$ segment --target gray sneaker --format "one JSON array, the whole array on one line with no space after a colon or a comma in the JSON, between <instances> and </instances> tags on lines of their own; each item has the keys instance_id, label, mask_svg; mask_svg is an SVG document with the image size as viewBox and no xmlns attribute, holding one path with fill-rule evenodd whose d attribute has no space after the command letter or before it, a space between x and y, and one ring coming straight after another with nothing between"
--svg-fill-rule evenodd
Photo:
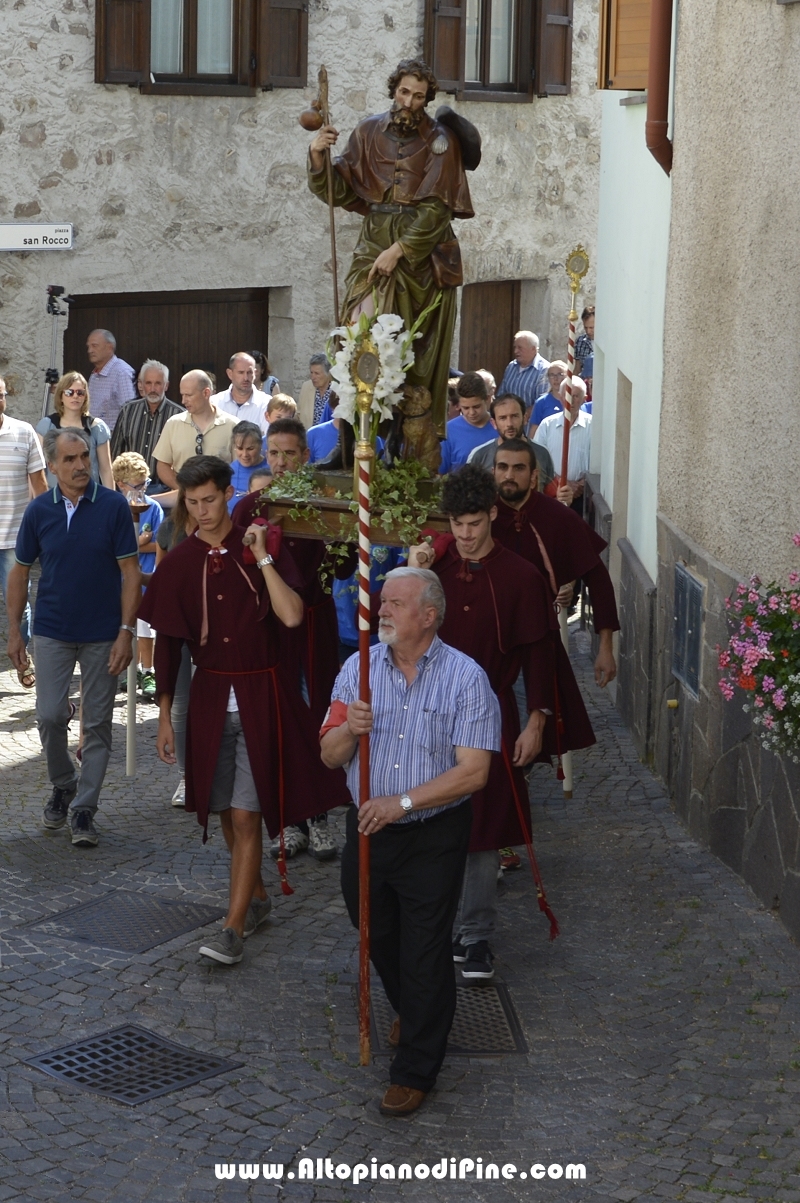
<instances>
[{"instance_id":1,"label":"gray sneaker","mask_svg":"<svg viewBox=\"0 0 800 1203\"><path fill-rule=\"evenodd\" d=\"M58 830L66 824L69 806L77 791L77 785L69 788L54 787L53 792L43 811L43 826L50 830Z\"/></svg>"},{"instance_id":2,"label":"gray sneaker","mask_svg":"<svg viewBox=\"0 0 800 1203\"><path fill-rule=\"evenodd\" d=\"M309 837L299 827L291 825L284 828L284 841L285 853L287 860L306 850L309 844ZM269 851L274 860L278 860L280 853L280 838L276 838L270 846Z\"/></svg>"},{"instance_id":3,"label":"gray sneaker","mask_svg":"<svg viewBox=\"0 0 800 1203\"><path fill-rule=\"evenodd\" d=\"M272 907L272 900L268 897L263 900L257 898L253 898L248 908L244 924L243 938L247 939L266 921L270 914Z\"/></svg>"},{"instance_id":4,"label":"gray sneaker","mask_svg":"<svg viewBox=\"0 0 800 1203\"><path fill-rule=\"evenodd\" d=\"M337 852L337 846L329 833L327 819L326 817L309 821L309 853L317 859L324 861L334 858Z\"/></svg>"},{"instance_id":5,"label":"gray sneaker","mask_svg":"<svg viewBox=\"0 0 800 1203\"><path fill-rule=\"evenodd\" d=\"M98 845L98 835L93 824L93 816L88 810L82 809L72 813L70 819L72 834L72 844L79 847L93 847Z\"/></svg>"},{"instance_id":6,"label":"gray sneaker","mask_svg":"<svg viewBox=\"0 0 800 1203\"><path fill-rule=\"evenodd\" d=\"M240 962L243 956L243 942L233 928L224 928L219 935L213 938L199 948L199 954L221 963L231 965Z\"/></svg>"}]
</instances>

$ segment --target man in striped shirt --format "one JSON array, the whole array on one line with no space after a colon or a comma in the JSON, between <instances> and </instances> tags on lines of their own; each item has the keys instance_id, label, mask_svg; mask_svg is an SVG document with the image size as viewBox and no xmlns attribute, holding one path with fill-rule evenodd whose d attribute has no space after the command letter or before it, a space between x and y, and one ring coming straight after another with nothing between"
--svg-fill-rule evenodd
<instances>
[{"instance_id":1,"label":"man in striped shirt","mask_svg":"<svg viewBox=\"0 0 800 1203\"><path fill-rule=\"evenodd\" d=\"M147 461L151 480L146 491L151 495L167 491L167 487L159 480L154 451L164 426L168 419L183 412L182 407L166 398L166 394L169 383L169 370L167 366L153 359L147 359L141 367L138 378L139 398L128 402L122 406L111 440L111 455L113 459L126 452L136 452Z\"/></svg>"},{"instance_id":2,"label":"man in striped shirt","mask_svg":"<svg viewBox=\"0 0 800 1203\"><path fill-rule=\"evenodd\" d=\"M46 491L45 465L39 442L33 429L28 423L13 418L5 413L7 392L5 381L0 377L0 591L6 600L7 577L16 562L14 550L17 536L30 495L29 489L36 496ZM32 665L29 660L26 666L18 671L18 680L27 688L31 688L35 682ZM27 648L30 635L30 604L26 602L21 623L22 640Z\"/></svg>"},{"instance_id":3,"label":"man in striped shirt","mask_svg":"<svg viewBox=\"0 0 800 1203\"><path fill-rule=\"evenodd\" d=\"M548 391L546 375L550 363L539 354L539 337L531 331L522 330L515 335L513 349L515 358L508 364L498 389L498 394L512 393L522 397L525 403L526 414L530 413L537 399Z\"/></svg>"},{"instance_id":4,"label":"man in striped shirt","mask_svg":"<svg viewBox=\"0 0 800 1203\"><path fill-rule=\"evenodd\" d=\"M90 406L92 415L105 421L112 433L122 405L136 396L134 368L116 355L116 338L109 330L97 329L90 333L87 340L87 355L94 368L89 379Z\"/></svg>"},{"instance_id":5,"label":"man in striped shirt","mask_svg":"<svg viewBox=\"0 0 800 1203\"><path fill-rule=\"evenodd\" d=\"M440 641L437 631L444 617L444 592L436 574L423 568L398 568L386 575L380 606L379 643L370 650L371 704L359 701L358 656L349 658L338 677L321 735L321 758L330 769L345 765L351 797L359 798L359 736L370 735L370 799L347 813L347 841L342 860L342 889L352 923L358 927L358 832L371 837L371 958L398 1018L388 1039L398 1048L390 1069L391 1084L379 1106L383 1115L406 1115L416 1110L433 1087L444 1057L456 1001L450 943L471 829L470 794L486 785L492 752L500 749L500 706L483 671L473 660Z\"/></svg>"}]
</instances>

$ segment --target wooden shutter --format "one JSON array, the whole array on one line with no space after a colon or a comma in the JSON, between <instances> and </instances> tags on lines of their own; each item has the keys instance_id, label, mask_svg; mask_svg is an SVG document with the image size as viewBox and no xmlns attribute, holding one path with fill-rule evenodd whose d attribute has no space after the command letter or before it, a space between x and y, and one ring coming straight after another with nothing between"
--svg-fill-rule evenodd
<instances>
[{"instance_id":1,"label":"wooden shutter","mask_svg":"<svg viewBox=\"0 0 800 1203\"><path fill-rule=\"evenodd\" d=\"M107 83L136 84L146 79L149 69L149 0L96 0L95 82Z\"/></svg>"},{"instance_id":2,"label":"wooden shutter","mask_svg":"<svg viewBox=\"0 0 800 1203\"><path fill-rule=\"evenodd\" d=\"M436 75L440 89L447 92L461 92L464 87L465 32L464 9L467 0L426 0L425 15L424 58Z\"/></svg>"},{"instance_id":3,"label":"wooden shutter","mask_svg":"<svg viewBox=\"0 0 800 1203\"><path fill-rule=\"evenodd\" d=\"M259 15L257 68L257 86L264 88L302 88L307 84L308 32L308 0L260 0Z\"/></svg>"},{"instance_id":4,"label":"wooden shutter","mask_svg":"<svg viewBox=\"0 0 800 1203\"><path fill-rule=\"evenodd\" d=\"M633 90L647 89L650 31L651 0L604 0L601 15L600 46L600 69L599 86L606 89Z\"/></svg>"},{"instance_id":5,"label":"wooden shutter","mask_svg":"<svg viewBox=\"0 0 800 1203\"><path fill-rule=\"evenodd\" d=\"M537 22L533 82L533 91L538 97L569 94L571 90L572 31L573 19L573 0L538 0Z\"/></svg>"}]
</instances>

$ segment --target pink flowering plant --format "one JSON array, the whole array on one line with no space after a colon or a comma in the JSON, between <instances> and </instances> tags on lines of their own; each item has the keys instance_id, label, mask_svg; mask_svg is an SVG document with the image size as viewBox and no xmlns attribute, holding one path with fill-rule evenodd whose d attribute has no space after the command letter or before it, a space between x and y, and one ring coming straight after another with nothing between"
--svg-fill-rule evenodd
<instances>
[{"instance_id":1,"label":"pink flowering plant","mask_svg":"<svg viewBox=\"0 0 800 1203\"><path fill-rule=\"evenodd\" d=\"M787 755L800 764L800 572L793 571L789 573L787 589L773 582L765 586L757 576L751 577L748 584L739 584L734 594L725 602L731 635L727 647L717 649L722 676L719 682L720 689L727 701L733 700L737 687L748 695L742 709L751 714L763 746L773 752ZM800 532L792 537L795 546L800 547Z\"/></svg>"}]
</instances>

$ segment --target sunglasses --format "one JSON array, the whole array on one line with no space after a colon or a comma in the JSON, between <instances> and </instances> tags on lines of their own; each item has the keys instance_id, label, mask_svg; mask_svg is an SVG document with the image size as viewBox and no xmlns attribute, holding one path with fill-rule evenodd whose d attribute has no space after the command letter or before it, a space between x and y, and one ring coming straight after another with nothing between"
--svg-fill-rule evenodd
<instances>
[{"instance_id":1,"label":"sunglasses","mask_svg":"<svg viewBox=\"0 0 800 1203\"><path fill-rule=\"evenodd\" d=\"M70 397L75 396L80 397L84 397L87 395L86 390L80 389L73 389L72 388L64 390L64 395Z\"/></svg>"},{"instance_id":2,"label":"sunglasses","mask_svg":"<svg viewBox=\"0 0 800 1203\"><path fill-rule=\"evenodd\" d=\"M203 441L204 435L201 433L197 433L196 438L196 453L200 456L203 452Z\"/></svg>"}]
</instances>

